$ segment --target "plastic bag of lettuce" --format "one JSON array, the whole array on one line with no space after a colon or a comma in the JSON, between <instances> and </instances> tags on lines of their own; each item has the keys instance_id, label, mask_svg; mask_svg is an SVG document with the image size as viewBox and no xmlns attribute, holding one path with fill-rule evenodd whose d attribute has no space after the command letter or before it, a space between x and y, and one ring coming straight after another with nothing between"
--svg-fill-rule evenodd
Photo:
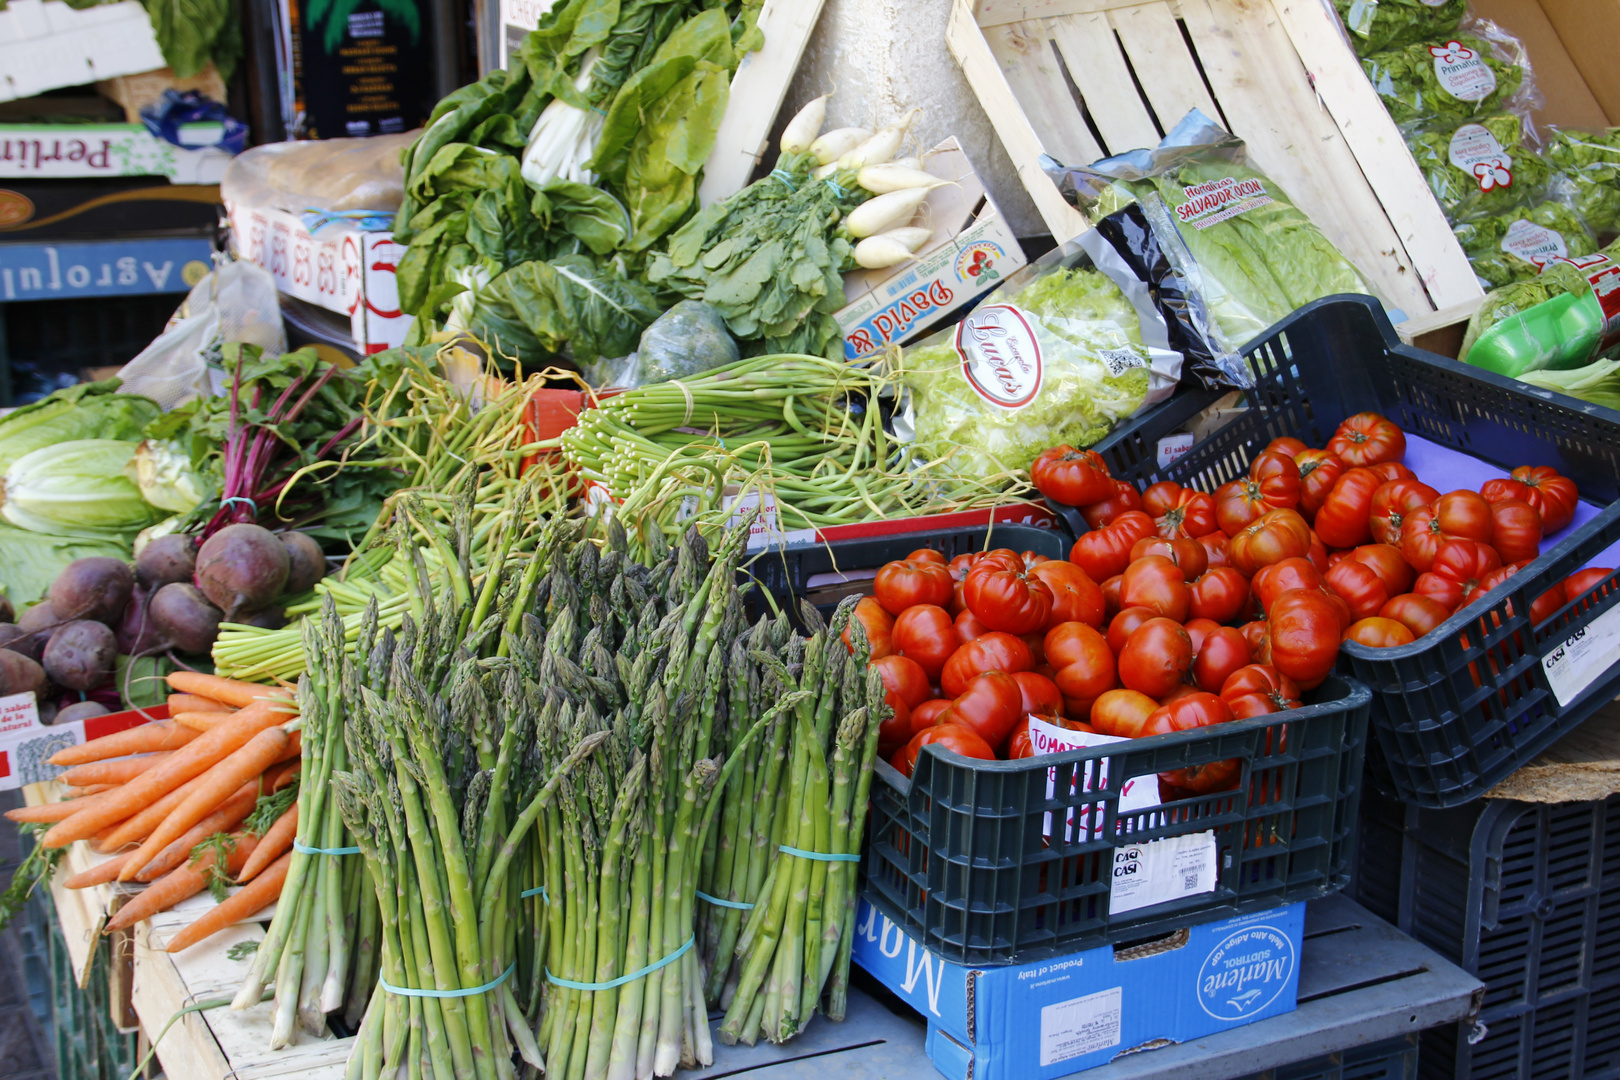
<instances>
[{"instance_id":1,"label":"plastic bag of lettuce","mask_svg":"<svg viewBox=\"0 0 1620 1080\"><path fill-rule=\"evenodd\" d=\"M1466 0L1334 0L1334 5L1350 34L1351 42L1358 56L1415 43L1451 33L1457 28L1466 12Z\"/></svg>"},{"instance_id":2,"label":"plastic bag of lettuce","mask_svg":"<svg viewBox=\"0 0 1620 1080\"><path fill-rule=\"evenodd\" d=\"M1147 288L1097 230L1091 230L1011 276L958 324L897 353L892 359L909 398L896 418L896 434L913 436L919 458L950 460L952 473L981 477L1026 469L1042 450L1060 443L1083 447L1100 441L1117 422L1171 395L1180 376L1183 355L1169 348L1168 330Z\"/></svg>"},{"instance_id":3,"label":"plastic bag of lettuce","mask_svg":"<svg viewBox=\"0 0 1620 1080\"><path fill-rule=\"evenodd\" d=\"M1502 111L1528 109L1534 102L1534 88L1527 80L1528 67L1520 43L1488 23L1476 22L1469 27L1489 35L1490 40L1469 31L1439 36L1364 57L1362 67L1393 120L1401 125L1438 120L1458 122Z\"/></svg>"},{"instance_id":4,"label":"plastic bag of lettuce","mask_svg":"<svg viewBox=\"0 0 1620 1080\"><path fill-rule=\"evenodd\" d=\"M1454 223L1453 229L1477 277L1485 288L1494 288L1535 278L1553 259L1588 255L1597 250L1596 240L1578 215L1562 201L1548 200L1530 205L1518 206L1504 212L1471 216Z\"/></svg>"},{"instance_id":5,"label":"plastic bag of lettuce","mask_svg":"<svg viewBox=\"0 0 1620 1080\"><path fill-rule=\"evenodd\" d=\"M1545 156L1552 167L1569 180L1573 188L1574 207L1590 228L1599 233L1620 228L1620 127L1602 133L1594 133L1557 129L1550 130Z\"/></svg>"},{"instance_id":6,"label":"plastic bag of lettuce","mask_svg":"<svg viewBox=\"0 0 1620 1080\"><path fill-rule=\"evenodd\" d=\"M1266 329L1310 301L1336 293L1365 293L1371 291L1361 276L1271 178L1246 164L1245 143L1194 109L1152 150L1136 150L1084 166L1066 166L1043 158L1043 168L1069 200L1096 222L1134 201L1139 202L1151 226L1212 317L1219 349L1233 355Z\"/></svg>"},{"instance_id":7,"label":"plastic bag of lettuce","mask_svg":"<svg viewBox=\"0 0 1620 1080\"><path fill-rule=\"evenodd\" d=\"M1521 118L1511 113L1500 113L1459 124L1443 124L1427 130L1409 132L1406 139L1415 159L1448 220L1474 213L1504 211L1525 200L1543 198L1550 178L1549 164L1524 143Z\"/></svg>"}]
</instances>

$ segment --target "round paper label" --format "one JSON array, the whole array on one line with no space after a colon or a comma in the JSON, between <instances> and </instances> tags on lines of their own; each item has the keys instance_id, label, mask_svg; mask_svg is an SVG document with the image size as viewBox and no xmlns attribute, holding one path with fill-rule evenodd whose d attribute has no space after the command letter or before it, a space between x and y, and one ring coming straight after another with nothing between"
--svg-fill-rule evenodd
<instances>
[{"instance_id":1,"label":"round paper label","mask_svg":"<svg viewBox=\"0 0 1620 1080\"><path fill-rule=\"evenodd\" d=\"M1512 186L1513 180L1511 169L1512 160L1496 138L1487 128L1477 124L1466 124L1457 129L1450 140L1448 156L1451 164L1473 177L1483 193Z\"/></svg>"},{"instance_id":2,"label":"round paper label","mask_svg":"<svg viewBox=\"0 0 1620 1080\"><path fill-rule=\"evenodd\" d=\"M962 359L964 376L973 390L990 403L1004 409L1013 410L1028 404L1038 393L1044 377L1039 344L1033 329L1016 308L1008 305L989 305L976 310L959 324L955 346Z\"/></svg>"},{"instance_id":3,"label":"round paper label","mask_svg":"<svg viewBox=\"0 0 1620 1080\"><path fill-rule=\"evenodd\" d=\"M1567 256L1568 250L1564 239L1560 233L1526 220L1517 220L1510 225L1500 245L1501 250L1536 266L1538 270L1543 268L1553 259Z\"/></svg>"},{"instance_id":4,"label":"round paper label","mask_svg":"<svg viewBox=\"0 0 1620 1080\"><path fill-rule=\"evenodd\" d=\"M1434 59L1435 74L1443 90L1462 101L1477 102L1489 97L1496 89L1496 80L1493 72L1476 51L1452 39L1443 45L1430 46L1429 50Z\"/></svg>"}]
</instances>

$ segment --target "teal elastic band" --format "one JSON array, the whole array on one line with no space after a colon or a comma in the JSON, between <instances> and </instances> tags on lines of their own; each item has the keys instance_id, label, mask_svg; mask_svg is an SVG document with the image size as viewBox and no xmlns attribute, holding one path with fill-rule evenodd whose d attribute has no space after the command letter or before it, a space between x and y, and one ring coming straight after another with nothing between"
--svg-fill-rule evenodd
<instances>
[{"instance_id":1,"label":"teal elastic band","mask_svg":"<svg viewBox=\"0 0 1620 1080\"><path fill-rule=\"evenodd\" d=\"M446 999L466 997L481 994L499 987L515 971L515 961L499 976L493 980L475 988L451 991L413 989L393 986L379 975L378 983L385 991L400 996L422 998Z\"/></svg>"},{"instance_id":2,"label":"teal elastic band","mask_svg":"<svg viewBox=\"0 0 1620 1080\"><path fill-rule=\"evenodd\" d=\"M520 899L523 899L538 895L545 899L549 904L549 895L545 886L540 886L535 888L524 891L520 893Z\"/></svg>"},{"instance_id":3,"label":"teal elastic band","mask_svg":"<svg viewBox=\"0 0 1620 1080\"><path fill-rule=\"evenodd\" d=\"M844 189L832 178L828 178L825 182L831 187L839 198L843 198L848 197L849 192Z\"/></svg>"},{"instance_id":4,"label":"teal elastic band","mask_svg":"<svg viewBox=\"0 0 1620 1080\"><path fill-rule=\"evenodd\" d=\"M228 506L229 504L239 502L246 503L256 516L257 511L257 507L256 503L253 499L245 497L228 497L221 500L222 506Z\"/></svg>"},{"instance_id":5,"label":"teal elastic band","mask_svg":"<svg viewBox=\"0 0 1620 1080\"><path fill-rule=\"evenodd\" d=\"M773 170L769 175L783 183L793 191L797 190L796 184L792 181L792 174L783 169L778 168Z\"/></svg>"},{"instance_id":6,"label":"teal elastic band","mask_svg":"<svg viewBox=\"0 0 1620 1080\"><path fill-rule=\"evenodd\" d=\"M295 839L293 845L293 850L300 853L306 854L340 856L359 854L361 850L358 846L331 848L310 847Z\"/></svg>"},{"instance_id":7,"label":"teal elastic band","mask_svg":"<svg viewBox=\"0 0 1620 1080\"><path fill-rule=\"evenodd\" d=\"M781 852L791 855L812 860L832 862L859 862L860 854L830 854L803 850L783 844L778 847Z\"/></svg>"},{"instance_id":8,"label":"teal elastic band","mask_svg":"<svg viewBox=\"0 0 1620 1080\"><path fill-rule=\"evenodd\" d=\"M700 890L694 890L697 897L713 905L739 910L750 910L754 908L754 904L728 900L713 896Z\"/></svg>"},{"instance_id":9,"label":"teal elastic band","mask_svg":"<svg viewBox=\"0 0 1620 1080\"><path fill-rule=\"evenodd\" d=\"M567 988L585 991L602 991L616 988L634 981L654 972L677 960L693 947L696 937L689 937L685 943L674 952L652 964L610 981L599 983L578 982L557 977L547 969L546 976L551 983Z\"/></svg>"}]
</instances>

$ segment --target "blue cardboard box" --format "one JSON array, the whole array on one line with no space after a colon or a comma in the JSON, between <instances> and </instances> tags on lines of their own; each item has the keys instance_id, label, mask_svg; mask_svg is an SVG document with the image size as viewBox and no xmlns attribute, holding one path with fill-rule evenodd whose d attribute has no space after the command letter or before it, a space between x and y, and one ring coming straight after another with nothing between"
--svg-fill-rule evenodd
<instances>
[{"instance_id":1,"label":"blue cardboard box","mask_svg":"<svg viewBox=\"0 0 1620 1080\"><path fill-rule=\"evenodd\" d=\"M1105 1064L1123 1053L1193 1039L1295 1010L1304 922L1303 903L1192 927L1160 939L1123 948L1110 945L1023 965L971 969L945 960L921 945L863 897L859 909L852 958L925 1017L928 1025L927 1051L938 1071L953 1080L1051 1080Z\"/></svg>"}]
</instances>

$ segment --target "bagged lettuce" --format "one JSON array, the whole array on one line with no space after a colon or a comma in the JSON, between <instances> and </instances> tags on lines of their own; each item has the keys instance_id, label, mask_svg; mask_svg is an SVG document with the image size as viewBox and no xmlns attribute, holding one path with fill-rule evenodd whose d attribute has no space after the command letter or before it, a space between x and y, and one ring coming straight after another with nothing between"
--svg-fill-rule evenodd
<instances>
[{"instance_id":1,"label":"bagged lettuce","mask_svg":"<svg viewBox=\"0 0 1620 1080\"><path fill-rule=\"evenodd\" d=\"M1449 221L1476 212L1504 211L1523 201L1542 197L1552 172L1544 159L1524 143L1522 123L1518 115L1500 113L1459 124L1443 124L1428 130L1408 132L1407 141L1415 159Z\"/></svg>"},{"instance_id":2,"label":"bagged lettuce","mask_svg":"<svg viewBox=\"0 0 1620 1080\"><path fill-rule=\"evenodd\" d=\"M1619 242L1591 255L1553 258L1538 276L1491 291L1470 320L1458 358L1465 362L1502 374L1522 379L1534 372L1571 370L1620 353L1620 246Z\"/></svg>"},{"instance_id":3,"label":"bagged lettuce","mask_svg":"<svg viewBox=\"0 0 1620 1080\"><path fill-rule=\"evenodd\" d=\"M1571 183L1574 208L1594 231L1602 232L1620 228L1620 128L1615 128L1601 134L1558 129L1550 130L1545 156L1550 165Z\"/></svg>"},{"instance_id":4,"label":"bagged lettuce","mask_svg":"<svg viewBox=\"0 0 1620 1080\"><path fill-rule=\"evenodd\" d=\"M1334 5L1349 32L1352 45L1359 56L1448 35L1456 30L1466 11L1466 0L1334 0Z\"/></svg>"},{"instance_id":5,"label":"bagged lettuce","mask_svg":"<svg viewBox=\"0 0 1620 1080\"><path fill-rule=\"evenodd\" d=\"M1516 103L1527 69L1517 57L1500 55L1488 41L1471 33L1463 32L1417 42L1364 57L1361 64L1393 120L1400 125L1433 120L1459 122L1496 113Z\"/></svg>"},{"instance_id":6,"label":"bagged lettuce","mask_svg":"<svg viewBox=\"0 0 1620 1080\"><path fill-rule=\"evenodd\" d=\"M1232 353L1304 304L1330 294L1369 292L1366 282L1274 181L1246 164L1244 143L1194 109L1152 150L1136 150L1084 166L1064 166L1046 157L1042 165L1070 201L1096 221L1136 201L1210 313L1223 350Z\"/></svg>"},{"instance_id":7,"label":"bagged lettuce","mask_svg":"<svg viewBox=\"0 0 1620 1080\"><path fill-rule=\"evenodd\" d=\"M1562 201L1548 200L1495 214L1482 214L1454 222L1453 229L1477 277L1485 288L1495 288L1536 277L1549 263L1559 258L1589 255L1597 250L1596 240L1579 217Z\"/></svg>"},{"instance_id":8,"label":"bagged lettuce","mask_svg":"<svg viewBox=\"0 0 1620 1080\"><path fill-rule=\"evenodd\" d=\"M921 459L950 458L952 473L981 477L1027 468L1041 451L1053 445L1089 446L1106 436L1117 422L1172 394L1180 375L1183 355L1169 348L1167 328L1147 289L1097 230L1091 230L1011 276L959 323L899 352L894 361L909 399L896 422L897 434L912 434Z\"/></svg>"}]
</instances>

